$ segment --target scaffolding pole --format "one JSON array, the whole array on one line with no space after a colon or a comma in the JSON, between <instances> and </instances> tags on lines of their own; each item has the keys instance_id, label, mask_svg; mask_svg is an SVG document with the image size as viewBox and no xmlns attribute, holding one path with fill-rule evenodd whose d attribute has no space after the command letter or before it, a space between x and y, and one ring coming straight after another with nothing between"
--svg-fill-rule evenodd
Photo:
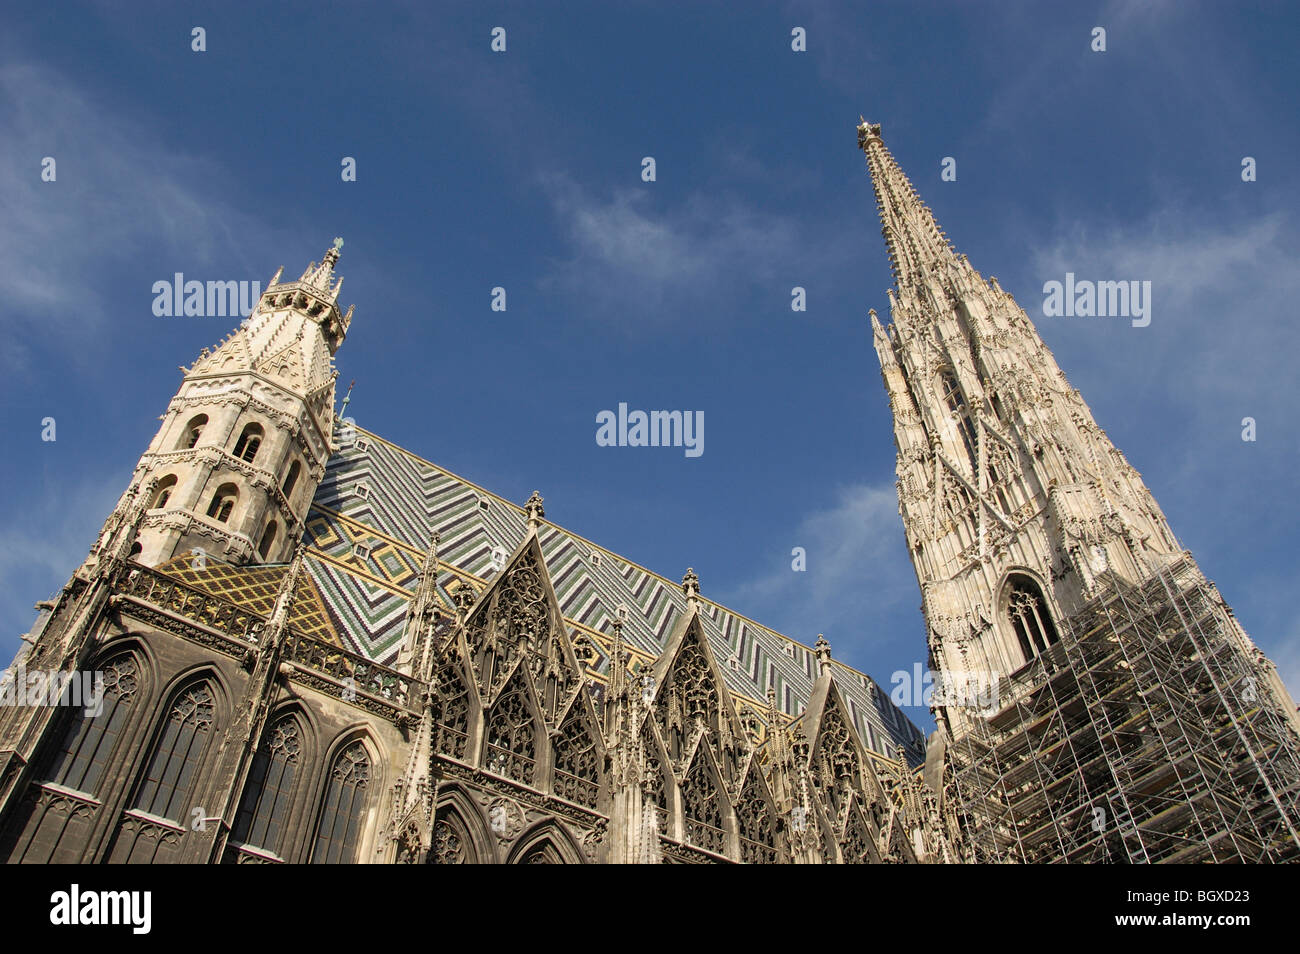
<instances>
[{"instance_id":1,"label":"scaffolding pole","mask_svg":"<svg viewBox=\"0 0 1300 954\"><path fill-rule=\"evenodd\" d=\"M963 706L960 723L964 728L948 750L956 805L974 860L987 862L1152 863L1300 861L1300 742L1290 716L1259 665L1254 648L1186 553L1167 566L1154 567L1140 584L1125 583L1108 572L1098 581L1102 593L1063 623L1061 639L1022 671L1000 680L995 713Z\"/></svg>"}]
</instances>

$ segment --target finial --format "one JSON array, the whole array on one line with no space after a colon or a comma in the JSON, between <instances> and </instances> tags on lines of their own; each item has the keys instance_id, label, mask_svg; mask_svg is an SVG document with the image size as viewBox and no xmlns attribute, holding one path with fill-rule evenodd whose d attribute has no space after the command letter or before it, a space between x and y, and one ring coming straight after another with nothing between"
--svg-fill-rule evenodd
<instances>
[{"instance_id":1,"label":"finial","mask_svg":"<svg viewBox=\"0 0 1300 954\"><path fill-rule=\"evenodd\" d=\"M774 684L769 684L766 691L767 711L767 738L771 741L770 752L770 758L775 762L784 762L787 751L787 740L783 731L780 712L777 706L777 692Z\"/></svg>"},{"instance_id":2,"label":"finial","mask_svg":"<svg viewBox=\"0 0 1300 954\"><path fill-rule=\"evenodd\" d=\"M881 139L881 128L880 124L874 124L867 122L864 118L860 116L860 124L857 128L858 134L858 143L859 147L865 150L868 143L874 139L878 141Z\"/></svg>"},{"instance_id":3,"label":"finial","mask_svg":"<svg viewBox=\"0 0 1300 954\"><path fill-rule=\"evenodd\" d=\"M688 569L682 580L682 589L687 601L688 608L693 609L697 608L700 591L699 580L693 569L688 567Z\"/></svg>"},{"instance_id":4,"label":"finial","mask_svg":"<svg viewBox=\"0 0 1300 954\"><path fill-rule=\"evenodd\" d=\"M525 511L528 529L533 530L539 529L541 521L545 514L543 503L544 498L535 489L525 504Z\"/></svg>"},{"instance_id":5,"label":"finial","mask_svg":"<svg viewBox=\"0 0 1300 954\"><path fill-rule=\"evenodd\" d=\"M331 289L334 267L338 261L343 243L342 238L336 238L331 248L327 250L322 261L318 267L314 262L304 271L300 281L306 284L313 286L319 290L330 294L332 298L337 298L337 289Z\"/></svg>"},{"instance_id":6,"label":"finial","mask_svg":"<svg viewBox=\"0 0 1300 954\"><path fill-rule=\"evenodd\" d=\"M814 653L819 662L820 669L820 673L824 675L829 674L830 670L831 656L831 645L825 638L823 634L818 634L814 647Z\"/></svg>"},{"instance_id":7,"label":"finial","mask_svg":"<svg viewBox=\"0 0 1300 954\"><path fill-rule=\"evenodd\" d=\"M339 415L341 419L346 413L347 408L350 401L350 396L355 383L355 379L352 379L349 384L347 391L343 400Z\"/></svg>"},{"instance_id":8,"label":"finial","mask_svg":"<svg viewBox=\"0 0 1300 954\"><path fill-rule=\"evenodd\" d=\"M297 585L302 572L306 551L306 543L300 540L285 575L281 579L276 599L267 621L270 628L275 632L280 632L287 623L291 609L297 593Z\"/></svg>"},{"instance_id":9,"label":"finial","mask_svg":"<svg viewBox=\"0 0 1300 954\"><path fill-rule=\"evenodd\" d=\"M611 647L609 657L609 692L611 700L619 697L626 687L626 653L622 633L624 624L622 619L616 615L611 621L612 635Z\"/></svg>"},{"instance_id":10,"label":"finial","mask_svg":"<svg viewBox=\"0 0 1300 954\"><path fill-rule=\"evenodd\" d=\"M431 533L429 545L426 550L425 562L423 566L423 572L427 574L431 572L436 577L438 562L438 549L441 537L440 532L436 530Z\"/></svg>"},{"instance_id":11,"label":"finial","mask_svg":"<svg viewBox=\"0 0 1300 954\"><path fill-rule=\"evenodd\" d=\"M452 599L458 619L463 622L475 598L472 588L465 581L460 581L460 584L452 595Z\"/></svg>"}]
</instances>

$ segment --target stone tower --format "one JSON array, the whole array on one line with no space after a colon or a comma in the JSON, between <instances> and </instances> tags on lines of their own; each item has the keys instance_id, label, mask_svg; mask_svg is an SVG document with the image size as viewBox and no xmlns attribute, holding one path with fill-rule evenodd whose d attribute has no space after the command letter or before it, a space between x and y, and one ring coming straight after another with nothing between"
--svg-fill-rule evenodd
<instances>
[{"instance_id":1,"label":"stone tower","mask_svg":"<svg viewBox=\"0 0 1300 954\"><path fill-rule=\"evenodd\" d=\"M1022 668L1058 638L1053 621L1076 611L1096 593L1097 574L1106 569L1128 582L1144 577L1150 561L1166 562L1180 553L1171 529L1141 477L1099 427L1078 391L1072 388L1024 312L993 278L988 282L953 248L883 143L879 125L862 124L858 138L868 160L896 286L889 292L893 325L886 332L872 311L873 337L894 416L899 500L909 549L922 591L936 670L1011 673Z\"/></svg>"},{"instance_id":2,"label":"stone tower","mask_svg":"<svg viewBox=\"0 0 1300 954\"><path fill-rule=\"evenodd\" d=\"M1200 843L1224 819L1202 814L1168 837L1143 836L1144 820L1159 816L1160 804L1138 806L1126 789L1142 772L1175 766L1184 791L1163 793L1203 806L1249 802L1244 789L1219 793L1206 762L1220 760L1225 773L1252 771L1266 797L1256 808L1269 832L1254 832L1238 853L1211 851L1209 858L1275 858L1278 838L1295 847L1297 808L1293 791L1300 774L1295 706L1279 678L1178 542L1143 479L1102 431L1018 304L992 278L987 281L953 248L881 140L881 126L863 121L857 135L870 171L896 287L889 292L892 322L887 331L871 312L874 341L894 419L900 515L923 598L931 666L940 689L933 707L944 737L966 743L963 810L986 835L986 855L1028 860L1167 860L1189 841ZM1081 787L1072 800L1043 779L1049 751L1073 753L1060 779ZM1015 759L1038 760L1034 793L1001 774ZM1240 744L1230 755L1203 731L1206 724L1233 728ZM1123 733L1136 716L1149 722L1149 735ZM1163 754L1137 744L1165 734ZM1025 832L1051 832L1039 845Z\"/></svg>"},{"instance_id":3,"label":"stone tower","mask_svg":"<svg viewBox=\"0 0 1300 954\"><path fill-rule=\"evenodd\" d=\"M343 241L337 240L319 265L312 263L297 282L280 282L282 268L272 279L248 318L211 352L206 347L188 369L156 435L141 458L117 511L124 509L133 494L151 488L134 558L152 567L184 553L233 564L287 562L302 534L303 521L331 451L335 371L331 360L347 333L353 311L342 314L337 301L343 280L333 275ZM119 514L116 510L105 528L106 535Z\"/></svg>"}]
</instances>

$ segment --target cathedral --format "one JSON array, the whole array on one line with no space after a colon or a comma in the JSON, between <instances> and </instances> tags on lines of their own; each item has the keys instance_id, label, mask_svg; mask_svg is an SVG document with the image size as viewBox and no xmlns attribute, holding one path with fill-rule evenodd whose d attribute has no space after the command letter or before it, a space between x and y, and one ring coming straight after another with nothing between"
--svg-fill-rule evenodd
<instances>
[{"instance_id":1,"label":"cathedral","mask_svg":"<svg viewBox=\"0 0 1300 954\"><path fill-rule=\"evenodd\" d=\"M1285 686L1174 535L1143 480L1105 436L1017 303L955 252L884 145L879 125L858 126L895 280L888 329L871 313L871 330L894 420L900 517L922 594L937 730L927 740L870 677L835 660L824 637L808 647L706 598L692 569L675 583L549 521L539 493L513 504L352 423L337 406L335 358L354 316L340 306L340 241L293 282L277 272L238 329L194 360L87 558L39 615L0 687L14 703L0 707L0 858L12 863L862 863L1291 861L1300 856L1300 720ZM34 700L30 685L69 685L58 700Z\"/></svg>"}]
</instances>

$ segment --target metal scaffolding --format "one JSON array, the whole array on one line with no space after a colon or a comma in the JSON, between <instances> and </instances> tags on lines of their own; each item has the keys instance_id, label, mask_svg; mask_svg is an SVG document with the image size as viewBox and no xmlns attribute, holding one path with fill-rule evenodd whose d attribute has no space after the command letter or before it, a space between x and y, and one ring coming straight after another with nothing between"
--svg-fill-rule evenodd
<instances>
[{"instance_id":1,"label":"metal scaffolding","mask_svg":"<svg viewBox=\"0 0 1300 954\"><path fill-rule=\"evenodd\" d=\"M1001 681L995 712L963 709L964 733L949 747L954 793L974 860L988 862L1163 863L1300 861L1300 739L1254 648L1190 558L1185 555L1137 584L1125 584L1108 572L1099 582L1103 593L1063 624L1060 640L1025 669Z\"/></svg>"}]
</instances>

